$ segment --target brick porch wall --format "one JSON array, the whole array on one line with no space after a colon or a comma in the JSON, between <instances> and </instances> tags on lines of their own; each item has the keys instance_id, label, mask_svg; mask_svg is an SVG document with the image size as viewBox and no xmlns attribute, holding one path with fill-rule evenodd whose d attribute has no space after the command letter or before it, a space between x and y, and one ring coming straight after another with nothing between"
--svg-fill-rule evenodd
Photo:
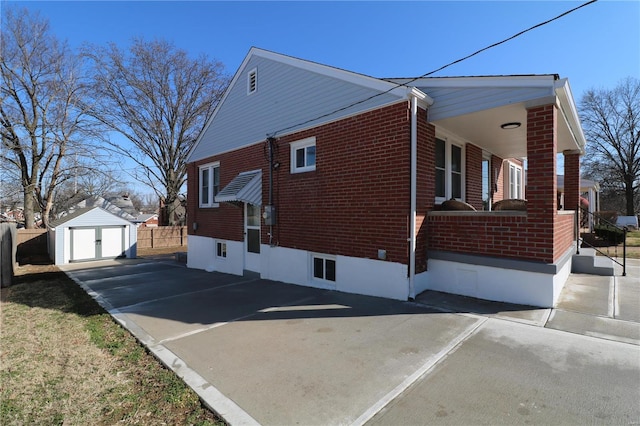
<instances>
[{"instance_id":1,"label":"brick porch wall","mask_svg":"<svg viewBox=\"0 0 640 426\"><path fill-rule=\"evenodd\" d=\"M558 215L556 203L556 188L557 112L554 104L528 109L527 132L528 174L527 197L527 212L502 213L498 212L453 214L433 214L428 217L428 250L438 250L554 263L572 246L574 239L573 225L575 216L568 214ZM499 200L505 194L499 183L498 193L494 195L494 201ZM493 157L492 162L494 171L499 159Z\"/></svg>"}]
</instances>

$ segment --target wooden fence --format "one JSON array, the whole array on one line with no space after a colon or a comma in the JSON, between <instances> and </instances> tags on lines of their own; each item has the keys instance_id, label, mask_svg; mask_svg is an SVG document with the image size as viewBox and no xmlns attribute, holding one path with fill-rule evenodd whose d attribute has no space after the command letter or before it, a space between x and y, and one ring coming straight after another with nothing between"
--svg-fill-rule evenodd
<instances>
[{"instance_id":1,"label":"wooden fence","mask_svg":"<svg viewBox=\"0 0 640 426\"><path fill-rule=\"evenodd\" d=\"M14 268L16 260L16 225L12 223L0 223L0 287L8 287L13 283L14 273Z\"/></svg>"},{"instance_id":2,"label":"wooden fence","mask_svg":"<svg viewBox=\"0 0 640 426\"><path fill-rule=\"evenodd\" d=\"M40 255L48 255L48 240L47 229L19 229L17 233L17 253L19 259L25 256Z\"/></svg>"},{"instance_id":3,"label":"wooden fence","mask_svg":"<svg viewBox=\"0 0 640 426\"><path fill-rule=\"evenodd\" d=\"M187 226L164 226L162 227L139 227L137 233L137 248L158 248L162 247L187 246Z\"/></svg>"}]
</instances>

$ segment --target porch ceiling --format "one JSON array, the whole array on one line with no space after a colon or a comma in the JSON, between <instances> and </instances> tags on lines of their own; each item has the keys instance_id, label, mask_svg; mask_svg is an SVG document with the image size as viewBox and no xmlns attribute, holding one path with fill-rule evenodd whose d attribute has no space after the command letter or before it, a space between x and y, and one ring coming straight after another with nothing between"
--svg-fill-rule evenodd
<instances>
[{"instance_id":1,"label":"porch ceiling","mask_svg":"<svg viewBox=\"0 0 640 426\"><path fill-rule=\"evenodd\" d=\"M527 111L523 102L513 104L433 121L436 126L440 127L489 152L502 158L510 158L514 157L521 158L527 156L526 123ZM558 113L558 152L580 149L562 113ZM523 124L517 129L502 129L500 125L511 122L519 122Z\"/></svg>"}]
</instances>

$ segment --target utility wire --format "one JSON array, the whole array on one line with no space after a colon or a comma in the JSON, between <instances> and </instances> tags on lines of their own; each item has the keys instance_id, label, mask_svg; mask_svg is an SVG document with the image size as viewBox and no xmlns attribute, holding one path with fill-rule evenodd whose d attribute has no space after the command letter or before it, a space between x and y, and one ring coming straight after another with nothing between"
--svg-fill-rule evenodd
<instances>
[{"instance_id":1,"label":"utility wire","mask_svg":"<svg viewBox=\"0 0 640 426\"><path fill-rule=\"evenodd\" d=\"M385 91L381 92L359 101L354 102L346 106L308 120L283 128L268 135L268 137L274 137L279 133L302 125L307 124L332 115L368 101L375 98L386 94L400 87L405 86L418 80L443 70L451 66L471 58L483 52L503 44L516 38L528 32L548 24L574 12L582 8L591 5L599 0L591 0L576 7L566 11L550 19L532 26L509 37L478 50L470 54L417 77L411 79L404 83L398 83L393 87Z\"/></svg>"}]
</instances>

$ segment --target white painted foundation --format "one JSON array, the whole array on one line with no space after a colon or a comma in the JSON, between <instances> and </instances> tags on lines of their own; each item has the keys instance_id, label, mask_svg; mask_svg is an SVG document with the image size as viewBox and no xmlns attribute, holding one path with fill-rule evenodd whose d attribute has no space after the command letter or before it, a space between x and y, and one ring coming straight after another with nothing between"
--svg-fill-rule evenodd
<instances>
[{"instance_id":1,"label":"white painted foundation","mask_svg":"<svg viewBox=\"0 0 640 426\"><path fill-rule=\"evenodd\" d=\"M553 307L557 301L561 291L571 271L571 261L566 262L556 274L552 274L461 263L448 260L430 259L428 276L420 278L421 292L428 289L489 300L543 307Z\"/></svg>"},{"instance_id":2,"label":"white painted foundation","mask_svg":"<svg viewBox=\"0 0 640 426\"><path fill-rule=\"evenodd\" d=\"M433 290L490 300L544 307L554 306L571 271L571 261L565 262L555 274L464 263L449 260L429 259L428 271L415 275L416 295L426 290ZM312 270L312 252L282 247L273 247L263 244L261 248L261 278L287 283L406 301L409 297L408 266L398 263L336 255L336 282L313 279ZM227 241L227 259L216 258L216 239L190 235L188 242L188 267L239 275L244 275L244 246L243 242Z\"/></svg>"},{"instance_id":3,"label":"white painted foundation","mask_svg":"<svg viewBox=\"0 0 640 426\"><path fill-rule=\"evenodd\" d=\"M211 272L215 271L237 275L243 275L244 243L240 242L225 240L217 240L213 238L189 235L188 238L188 246L187 267L197 269L202 269ZM221 258L216 256L216 242L226 242L227 258Z\"/></svg>"}]
</instances>

